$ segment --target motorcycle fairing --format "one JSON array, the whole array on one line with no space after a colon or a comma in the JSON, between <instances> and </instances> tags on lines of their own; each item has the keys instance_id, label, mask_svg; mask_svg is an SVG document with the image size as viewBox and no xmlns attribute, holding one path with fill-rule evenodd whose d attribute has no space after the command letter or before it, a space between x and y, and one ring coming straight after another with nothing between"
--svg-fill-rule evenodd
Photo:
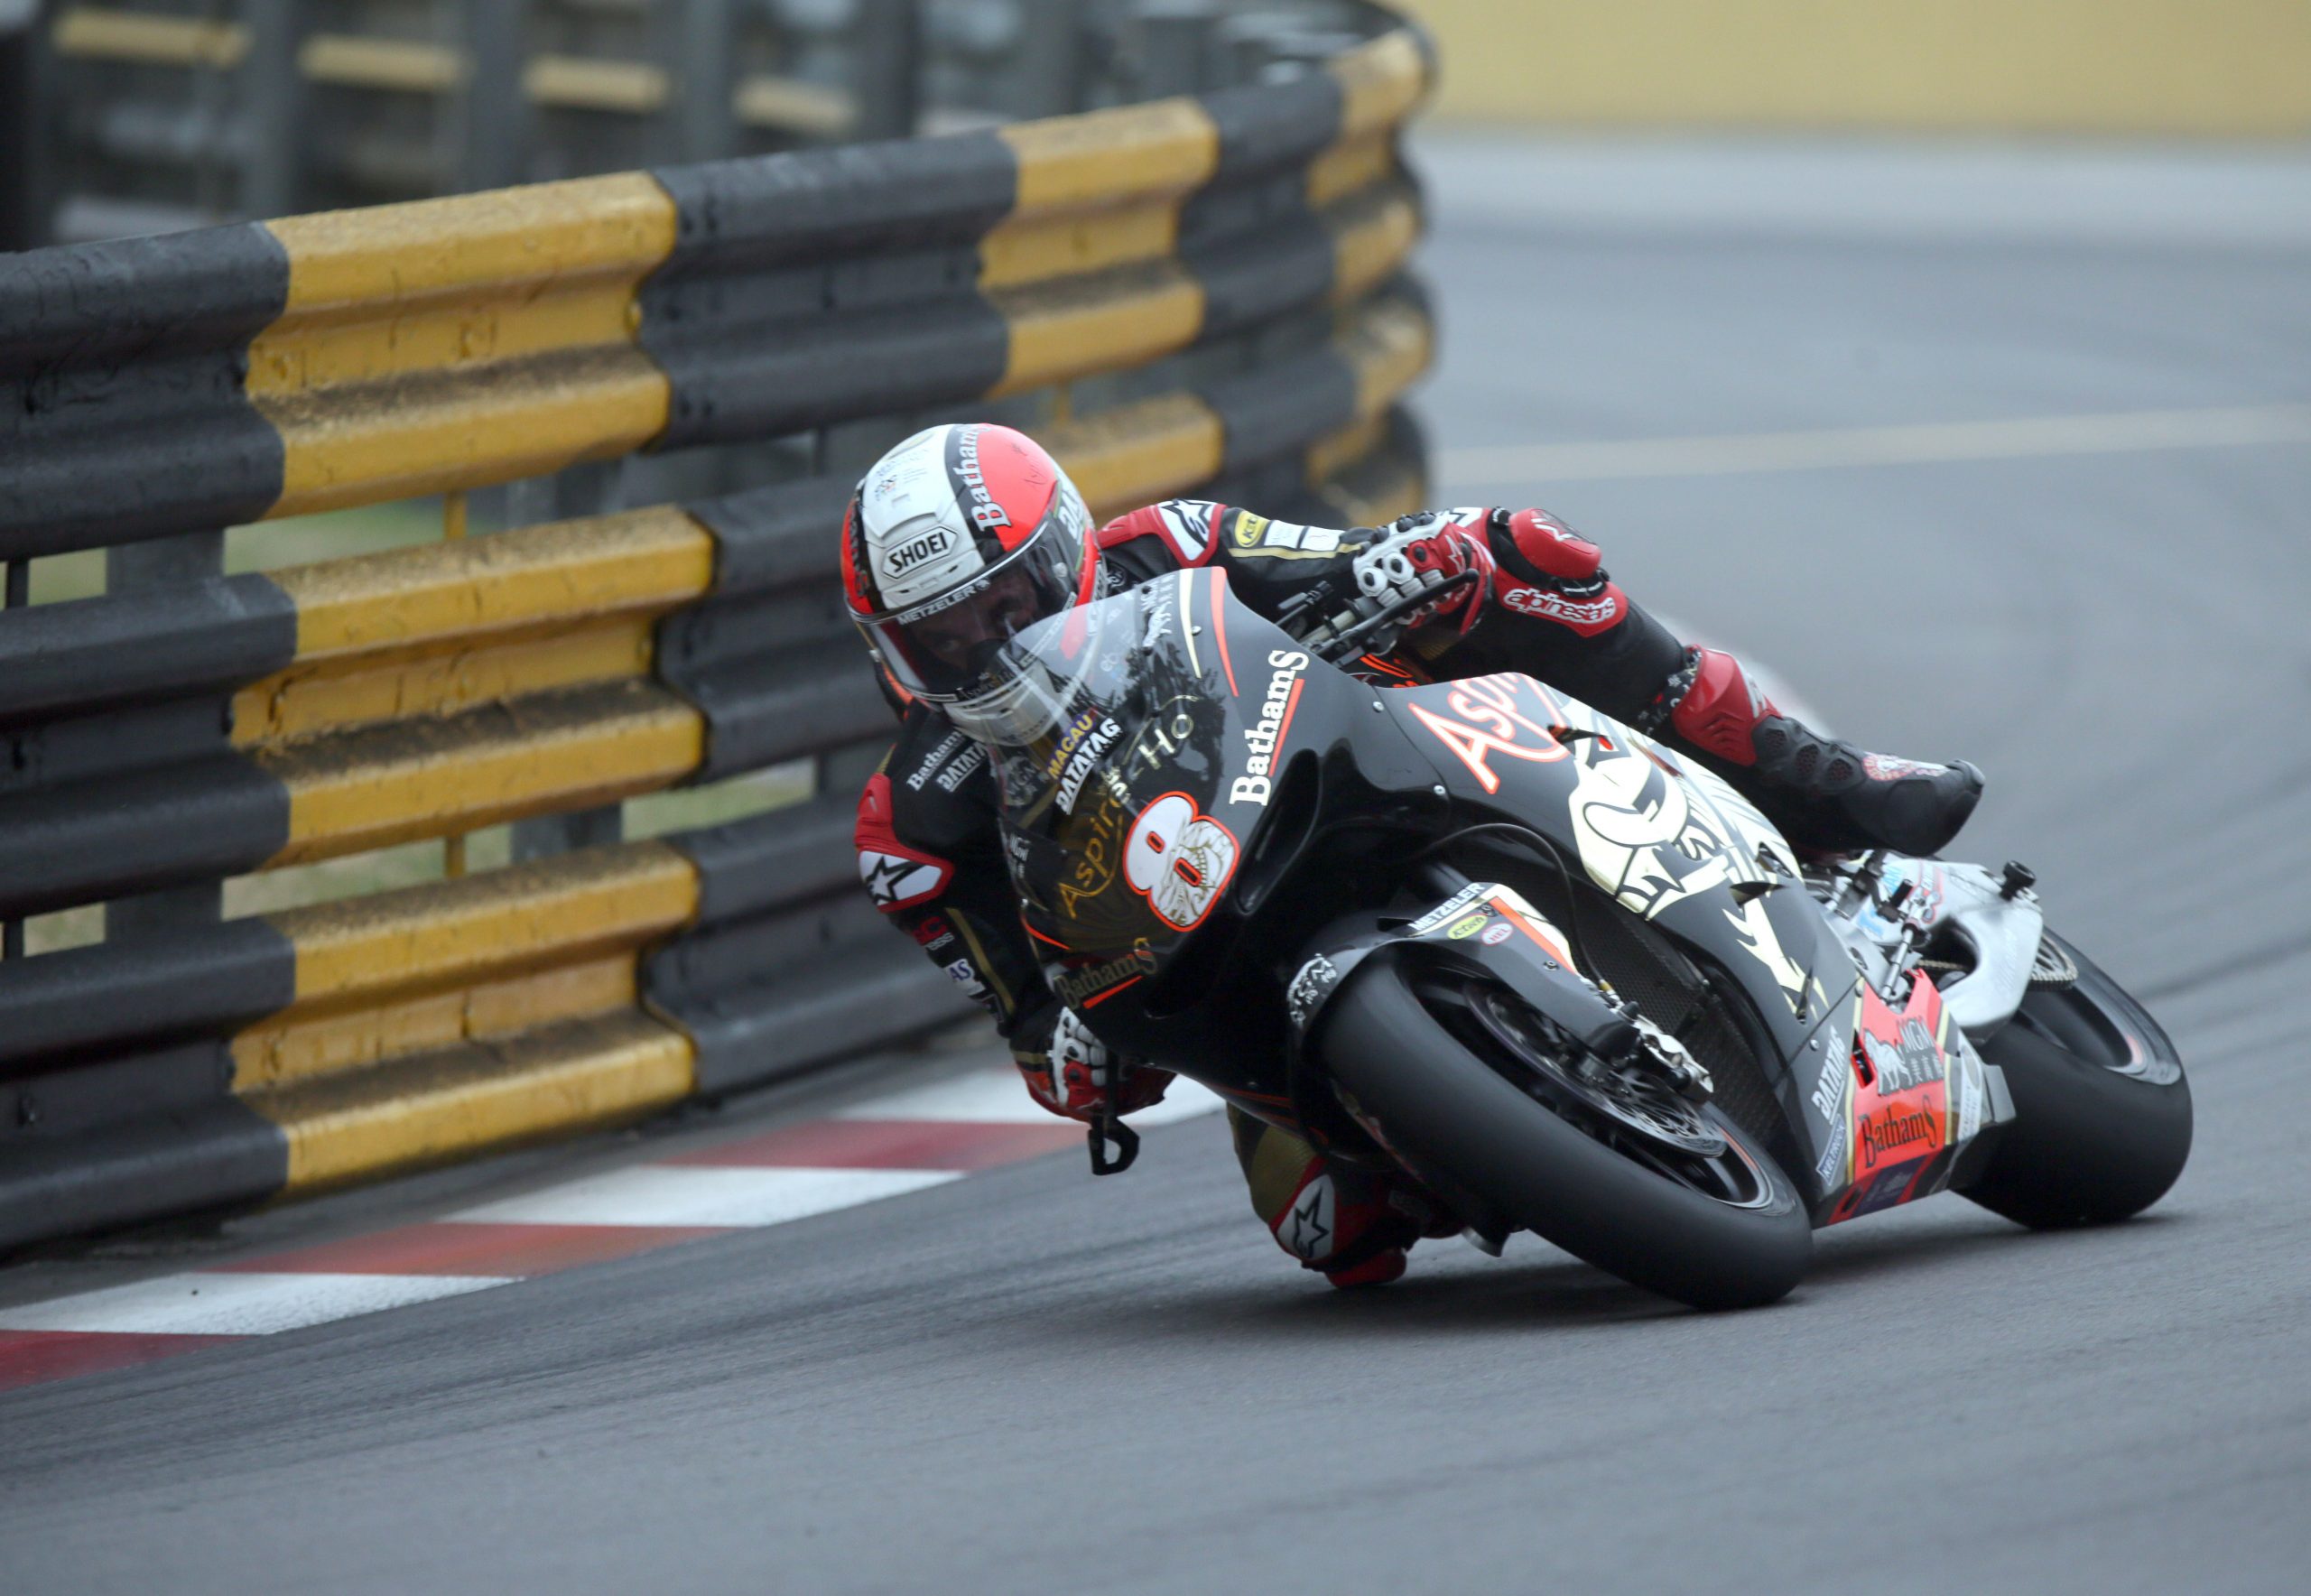
<instances>
[{"instance_id":1,"label":"motorcycle fairing","mask_svg":"<svg viewBox=\"0 0 2311 1596\"><path fill-rule=\"evenodd\" d=\"M1986 1126L2012 1116L2000 1073L1982 1062L1930 978L1918 973L1899 1011L1867 984L1859 988L1852 1012L1852 1046L1824 1060L1815 1093L1842 1102L1847 1135L1823 1151L1822 1185L1835 1196L1816 1216L1818 1223L1833 1224L1935 1193L1949 1186L1961 1153Z\"/></svg>"},{"instance_id":2,"label":"motorcycle fairing","mask_svg":"<svg viewBox=\"0 0 2311 1596\"><path fill-rule=\"evenodd\" d=\"M1871 903L1858 904L1849 923L1880 954L1893 951L1907 930L1925 942L1945 938L1962 944L1972 963L1962 974L1936 978L1944 1004L1960 1027L1977 1043L1996 1033L2016 1012L2028 990L2044 933L2044 916L2034 893L2006 894L1999 878L1976 865L1891 856L1880 867L1880 895L1891 895L1907 883L1910 890L1898 911L1890 914Z\"/></svg>"},{"instance_id":3,"label":"motorcycle fairing","mask_svg":"<svg viewBox=\"0 0 2311 1596\"><path fill-rule=\"evenodd\" d=\"M1719 778L1607 716L1521 675L1377 690L1325 663L1230 595L1223 572L1191 570L1098 603L1126 609L1053 639L1090 635L1108 652L1082 673L1068 720L1035 747L1008 751L997 764L1012 873L1053 991L1085 1013L1105 1039L1279 1116L1293 1109L1287 1054L1348 969L1383 937L1308 937L1325 920L1300 921L1281 946L1248 933L1294 922L1262 913L1272 889L1288 879L1313 901L1358 888L1295 870L1305 857L1339 869L1346 834L1397 838L1397 851L1496 818L1541 833L1579 873L1734 980L1765 1032L1758 1062L1803 1155L1790 1171L1820 1217L1847 1197L1861 1122L1859 1101L1825 1092L1811 1060L1848 1057L1868 1013L1848 945L1805 888L1787 840ZM1587 978L1514 929L1531 908L1489 898L1410 938L1471 945L1458 953L1578 1014ZM1276 964L1291 995L1271 1017L1258 1002L1224 1014L1206 998ZM1485 918L1459 940L1448 933L1481 908ZM1480 941L1494 923L1511 924L1509 939Z\"/></svg>"},{"instance_id":4,"label":"motorcycle fairing","mask_svg":"<svg viewBox=\"0 0 2311 1596\"><path fill-rule=\"evenodd\" d=\"M1314 761L1342 774L1341 807L1402 801L1441 812L1429 771L1372 706L1378 695L1299 646L1288 635L1231 598L1222 571L1197 569L1158 579L1097 604L1105 611L1086 632L1107 640L1111 654L1082 674L1068 723L1034 747L1008 751L997 764L1007 854L1027 926L1053 991L1134 1051L1171 1062L1235 1042L1223 1026L1184 1025L1145 1011L1183 957L1193 964L1172 986L1192 989L1208 966L1230 961L1251 916L1295 857L1292 839L1269 846L1278 815L1288 807L1287 768ZM1282 1070L1251 1067L1248 1045L1229 1070L1274 1086ZM1035 647L1064 648L1066 632L1054 621L1034 643Z\"/></svg>"}]
</instances>

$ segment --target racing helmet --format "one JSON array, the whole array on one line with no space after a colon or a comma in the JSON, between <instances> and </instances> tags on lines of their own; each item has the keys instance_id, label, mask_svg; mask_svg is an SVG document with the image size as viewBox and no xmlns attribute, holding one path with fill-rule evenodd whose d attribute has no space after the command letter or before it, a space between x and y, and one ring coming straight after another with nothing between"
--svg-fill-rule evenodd
<instances>
[{"instance_id":1,"label":"racing helmet","mask_svg":"<svg viewBox=\"0 0 2311 1596\"><path fill-rule=\"evenodd\" d=\"M1058 463L1034 441L1011 427L984 423L938 425L918 432L886 453L861 478L845 515L840 567L849 614L896 686L940 710L959 729L980 741L1017 745L1035 740L1065 710L1070 684L1054 667L1054 650L1014 647L1012 639L1075 604L1090 517L1080 495ZM1066 657L1086 654L1086 637L1071 637Z\"/></svg>"}]
</instances>

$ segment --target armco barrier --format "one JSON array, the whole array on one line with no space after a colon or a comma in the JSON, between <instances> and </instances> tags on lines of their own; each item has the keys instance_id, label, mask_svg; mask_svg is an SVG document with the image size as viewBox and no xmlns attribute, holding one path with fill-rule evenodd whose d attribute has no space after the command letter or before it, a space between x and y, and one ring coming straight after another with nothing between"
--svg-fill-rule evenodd
<instances>
[{"instance_id":1,"label":"armco barrier","mask_svg":"<svg viewBox=\"0 0 2311 1596\"><path fill-rule=\"evenodd\" d=\"M1195 487L1305 518L1380 519L1418 501L1421 446L1395 401L1429 360L1428 311L1399 271L1417 226L1393 141L1427 79L1417 40L1375 15L1378 37L1296 80L965 136L668 171L0 259L0 556L116 545L255 518L502 482L621 452L761 440L857 418L909 415L1128 372L1102 409L1054 404L1036 428L1102 514ZM0 915L17 917L566 811L831 754L840 777L890 722L840 615L832 532L849 482L832 472L719 498L0 614ZM852 792L832 781L810 802L715 828L528 860L486 875L0 962L0 1246L325 1187L753 1084L963 1012L951 984L883 926L858 889L848 845Z\"/></svg>"}]
</instances>

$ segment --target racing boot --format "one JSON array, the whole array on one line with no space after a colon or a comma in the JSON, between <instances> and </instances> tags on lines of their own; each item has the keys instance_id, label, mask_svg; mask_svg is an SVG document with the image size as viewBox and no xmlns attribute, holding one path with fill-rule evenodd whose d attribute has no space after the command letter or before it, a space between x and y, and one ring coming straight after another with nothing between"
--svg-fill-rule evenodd
<instances>
[{"instance_id":1,"label":"racing boot","mask_svg":"<svg viewBox=\"0 0 2311 1596\"><path fill-rule=\"evenodd\" d=\"M1388 1284L1405 1274L1407 1248L1423 1237L1442 1238L1460 1233L1462 1222L1411 1178L1333 1166L1302 1138L1230 1108L1228 1112L1253 1206L1280 1248L1310 1270L1323 1274L1333 1286L1347 1289Z\"/></svg>"},{"instance_id":2,"label":"racing boot","mask_svg":"<svg viewBox=\"0 0 2311 1596\"><path fill-rule=\"evenodd\" d=\"M1666 730L1675 741L1715 757L1722 773L1804 850L1842 854L1881 848L1909 855L1935 855L1954 839L1976 806L1983 787L1983 775L1971 763L1930 764L1868 753L1847 742L1824 738L1775 708L1731 654L1696 647L1656 701L1666 707Z\"/></svg>"}]
</instances>

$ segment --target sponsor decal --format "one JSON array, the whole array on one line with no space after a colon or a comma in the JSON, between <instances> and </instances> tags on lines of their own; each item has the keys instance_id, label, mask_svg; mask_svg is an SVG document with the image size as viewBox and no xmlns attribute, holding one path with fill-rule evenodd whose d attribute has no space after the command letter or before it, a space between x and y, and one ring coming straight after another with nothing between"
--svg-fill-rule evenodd
<instances>
[{"instance_id":1,"label":"sponsor decal","mask_svg":"<svg viewBox=\"0 0 2311 1596\"><path fill-rule=\"evenodd\" d=\"M1240 511L1231 539L1239 553L1249 558L1297 559L1324 559L1339 553L1342 534L1337 531L1270 520Z\"/></svg>"},{"instance_id":2,"label":"sponsor decal","mask_svg":"<svg viewBox=\"0 0 2311 1596\"><path fill-rule=\"evenodd\" d=\"M1271 795L1271 774L1276 756L1285 737L1296 703L1302 675L1310 663L1310 655L1297 651L1274 650L1267 656L1272 673L1262 701L1260 718L1242 733L1249 755L1245 766L1247 774L1231 782L1229 802L1265 807Z\"/></svg>"},{"instance_id":3,"label":"sponsor decal","mask_svg":"<svg viewBox=\"0 0 2311 1596\"><path fill-rule=\"evenodd\" d=\"M1289 1019L1295 1027L1304 1029L1341 979L1340 970L1326 956L1318 953L1304 963L1288 985L1285 999Z\"/></svg>"},{"instance_id":4,"label":"sponsor decal","mask_svg":"<svg viewBox=\"0 0 2311 1596\"><path fill-rule=\"evenodd\" d=\"M1569 806L1584 870L1626 908L1648 919L1720 886L1775 879L1758 861L1766 849L1789 877L1797 870L1787 843L1723 782L1694 762L1672 761L1649 739L1581 706L1565 710L1575 724L1596 734L1578 740L1574 755L1576 786ZM1750 951L1771 970L1796 1012L1809 981L1783 948L1761 899L1731 918Z\"/></svg>"},{"instance_id":5,"label":"sponsor decal","mask_svg":"<svg viewBox=\"0 0 2311 1596\"><path fill-rule=\"evenodd\" d=\"M1938 1147L1942 1132L1936 1115L1926 1108L1887 1103L1880 1111L1862 1116L1857 1125L1864 1169L1875 1169L1881 1160L1911 1147Z\"/></svg>"},{"instance_id":6,"label":"sponsor decal","mask_svg":"<svg viewBox=\"0 0 2311 1596\"><path fill-rule=\"evenodd\" d=\"M1166 581L1150 581L1136 589L1143 609L1141 647L1153 647L1172 626L1175 612L1176 584Z\"/></svg>"},{"instance_id":7,"label":"sponsor decal","mask_svg":"<svg viewBox=\"0 0 2311 1596\"><path fill-rule=\"evenodd\" d=\"M1931 775L1942 773L1945 766L1875 754L1866 754L1863 760L1864 772L1871 780L1890 781L1915 775Z\"/></svg>"},{"instance_id":8,"label":"sponsor decal","mask_svg":"<svg viewBox=\"0 0 2311 1596\"><path fill-rule=\"evenodd\" d=\"M1579 599L1556 591L1527 586L1504 584L1499 589L1498 598L1505 608L1526 616L1556 620L1577 626L1599 626L1612 621L1619 613L1619 596L1609 591L1592 599Z\"/></svg>"},{"instance_id":9,"label":"sponsor decal","mask_svg":"<svg viewBox=\"0 0 2311 1596\"><path fill-rule=\"evenodd\" d=\"M1201 564L1208 550L1213 519L1219 506L1208 500L1171 500L1156 506L1165 534L1183 564L1192 566Z\"/></svg>"},{"instance_id":10,"label":"sponsor decal","mask_svg":"<svg viewBox=\"0 0 2311 1596\"><path fill-rule=\"evenodd\" d=\"M1417 936L1428 933L1457 917L1470 906L1497 888L1493 883L1473 883L1426 914L1413 921L1407 929L1411 935Z\"/></svg>"},{"instance_id":11,"label":"sponsor decal","mask_svg":"<svg viewBox=\"0 0 2311 1596\"><path fill-rule=\"evenodd\" d=\"M936 527L930 532L896 548L885 559L886 575L899 575L927 560L949 552L954 542L954 534L947 528Z\"/></svg>"},{"instance_id":12,"label":"sponsor decal","mask_svg":"<svg viewBox=\"0 0 2311 1596\"><path fill-rule=\"evenodd\" d=\"M1198 699L1184 696L1175 697L1156 710L1146 719L1122 762L1131 775L1140 776L1165 766L1178 757L1195 732L1195 722L1191 710Z\"/></svg>"},{"instance_id":13,"label":"sponsor decal","mask_svg":"<svg viewBox=\"0 0 2311 1596\"><path fill-rule=\"evenodd\" d=\"M1451 940L1463 940L1473 935L1490 923L1491 917L1488 912L1480 911L1464 917L1452 925L1445 933Z\"/></svg>"},{"instance_id":14,"label":"sponsor decal","mask_svg":"<svg viewBox=\"0 0 2311 1596\"><path fill-rule=\"evenodd\" d=\"M1103 893L1114 879L1120 858L1122 840L1128 815L1127 795L1119 785L1094 784L1098 803L1087 805L1075 816L1076 827L1066 841L1074 856L1066 879L1059 884L1063 913L1072 916L1081 900Z\"/></svg>"},{"instance_id":15,"label":"sponsor decal","mask_svg":"<svg viewBox=\"0 0 2311 1596\"><path fill-rule=\"evenodd\" d=\"M905 784L910 790L919 792L933 781L941 789L951 793L987 763L985 748L958 731L950 731L919 764Z\"/></svg>"},{"instance_id":16,"label":"sponsor decal","mask_svg":"<svg viewBox=\"0 0 2311 1596\"><path fill-rule=\"evenodd\" d=\"M945 610L987 590L991 580L983 576L970 583L952 590L914 608L902 612L891 618L897 624L910 624Z\"/></svg>"},{"instance_id":17,"label":"sponsor decal","mask_svg":"<svg viewBox=\"0 0 2311 1596\"><path fill-rule=\"evenodd\" d=\"M1508 940L1515 933L1515 926L1507 920L1492 923L1481 934L1479 940L1482 945L1496 946Z\"/></svg>"},{"instance_id":18,"label":"sponsor decal","mask_svg":"<svg viewBox=\"0 0 2311 1596\"><path fill-rule=\"evenodd\" d=\"M860 851L858 857L862 884L877 907L888 912L936 894L945 884L949 868L940 862L869 849Z\"/></svg>"},{"instance_id":19,"label":"sponsor decal","mask_svg":"<svg viewBox=\"0 0 2311 1596\"><path fill-rule=\"evenodd\" d=\"M1900 1022L1898 1043L1889 1042L1866 1031L1860 1036L1860 1044L1880 1096L1893 1096L1945 1078L1945 1064L1932 1032L1922 1019L1907 1016Z\"/></svg>"},{"instance_id":20,"label":"sponsor decal","mask_svg":"<svg viewBox=\"0 0 2311 1596\"><path fill-rule=\"evenodd\" d=\"M1122 726L1111 719L1103 719L1095 733L1072 756L1060 779L1058 803L1063 812L1072 814L1082 784L1122 733Z\"/></svg>"},{"instance_id":21,"label":"sponsor decal","mask_svg":"<svg viewBox=\"0 0 2311 1596\"><path fill-rule=\"evenodd\" d=\"M1842 1179L1848 1146L1848 1101L1853 1074L1847 1053L1840 1048L1834 1025L1831 1025L1826 1044L1827 1055L1808 1099L1826 1125L1822 1154L1815 1166L1818 1178L1825 1188Z\"/></svg>"},{"instance_id":22,"label":"sponsor decal","mask_svg":"<svg viewBox=\"0 0 2311 1596\"><path fill-rule=\"evenodd\" d=\"M967 996L974 1000L984 1000L988 990L967 957L958 959L943 967L947 974L964 988Z\"/></svg>"},{"instance_id":23,"label":"sponsor decal","mask_svg":"<svg viewBox=\"0 0 2311 1596\"><path fill-rule=\"evenodd\" d=\"M1312 1261L1331 1254L1335 1223L1335 1200L1332 1179L1329 1174L1321 1174L1308 1183L1297 1194L1276 1233L1285 1248L1303 1259Z\"/></svg>"},{"instance_id":24,"label":"sponsor decal","mask_svg":"<svg viewBox=\"0 0 2311 1596\"><path fill-rule=\"evenodd\" d=\"M1128 982L1153 973L1158 961L1146 939L1137 940L1132 952L1118 959L1063 970L1050 981L1054 993L1071 1007L1081 1007L1096 1001L1102 995Z\"/></svg>"},{"instance_id":25,"label":"sponsor decal","mask_svg":"<svg viewBox=\"0 0 2311 1596\"><path fill-rule=\"evenodd\" d=\"M1213 818L1197 812L1193 800L1184 793L1162 794L1139 813L1124 842L1124 874L1128 886L1146 898L1157 919L1183 932L1198 925L1224 890L1237 863L1239 849L1235 836Z\"/></svg>"},{"instance_id":26,"label":"sponsor decal","mask_svg":"<svg viewBox=\"0 0 2311 1596\"><path fill-rule=\"evenodd\" d=\"M1437 714L1419 701L1407 702L1409 711L1462 760L1487 794L1498 792L1501 779L1488 762L1495 755L1537 764L1566 758L1568 750L1555 737L1550 721L1556 709L1536 683L1523 676L1500 674L1467 679L1454 685L1443 701L1449 716Z\"/></svg>"},{"instance_id":27,"label":"sponsor decal","mask_svg":"<svg viewBox=\"0 0 2311 1596\"><path fill-rule=\"evenodd\" d=\"M956 474L971 499L966 510L973 524L984 532L1012 527L1012 516L988 489L979 459L979 443L981 431L976 427L966 427L960 431Z\"/></svg>"},{"instance_id":28,"label":"sponsor decal","mask_svg":"<svg viewBox=\"0 0 2311 1596\"><path fill-rule=\"evenodd\" d=\"M1902 1202L1930 1160L1929 1155L1911 1158L1876 1173L1858 1200L1840 1205L1845 1209L1843 1217L1852 1218L1889 1208Z\"/></svg>"},{"instance_id":29,"label":"sponsor decal","mask_svg":"<svg viewBox=\"0 0 2311 1596\"><path fill-rule=\"evenodd\" d=\"M1044 772L1045 779L1058 778L1058 806L1063 813L1072 813L1084 782L1124 732L1120 724L1095 710L1081 715L1060 738L1045 763Z\"/></svg>"}]
</instances>

